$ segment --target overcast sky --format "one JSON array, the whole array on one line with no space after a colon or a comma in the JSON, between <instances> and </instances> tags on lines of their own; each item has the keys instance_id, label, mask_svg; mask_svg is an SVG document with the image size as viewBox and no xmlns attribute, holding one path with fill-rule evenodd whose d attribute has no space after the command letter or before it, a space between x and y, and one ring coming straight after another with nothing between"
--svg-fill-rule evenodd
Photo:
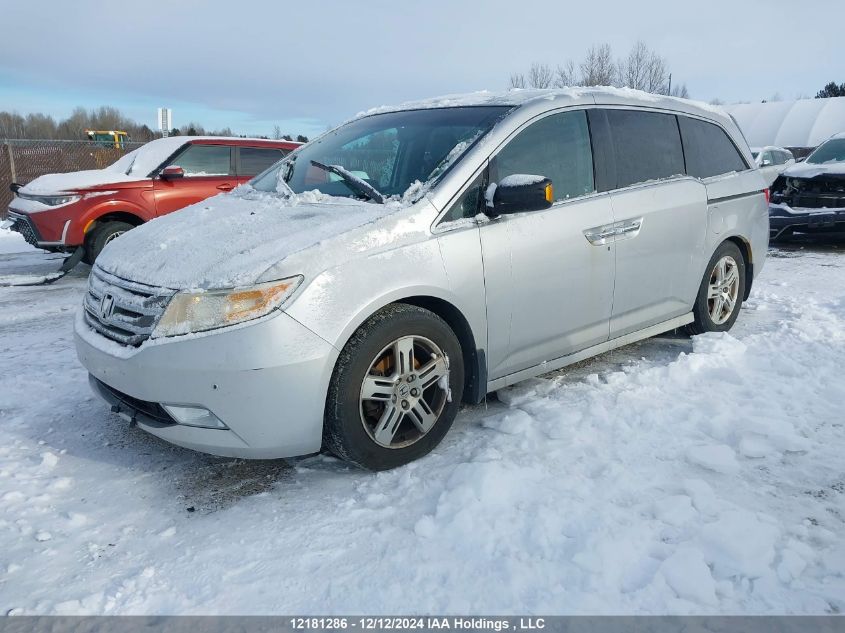
<instances>
[{"instance_id":1,"label":"overcast sky","mask_svg":"<svg viewBox=\"0 0 845 633\"><path fill-rule=\"evenodd\" d=\"M576 2L519 0L478 2L333 1L283 2L173 0L147 3L86 0L26 0L2 3L3 34L0 38L0 109L67 116L74 106L115 105L135 119L154 127L156 106L171 106L176 126L195 121L209 128L230 126L239 133L270 134L277 123L286 132L312 135L369 107L452 92L507 89L510 73L526 70L534 60L554 64L573 58L578 62L589 46L607 42L620 57L640 38L667 59L674 81L686 83L693 99L755 102L778 94L785 99L814 95L828 81L845 82L845 0L712 0L692 3L675 0L615 0Z\"/></svg>"}]
</instances>

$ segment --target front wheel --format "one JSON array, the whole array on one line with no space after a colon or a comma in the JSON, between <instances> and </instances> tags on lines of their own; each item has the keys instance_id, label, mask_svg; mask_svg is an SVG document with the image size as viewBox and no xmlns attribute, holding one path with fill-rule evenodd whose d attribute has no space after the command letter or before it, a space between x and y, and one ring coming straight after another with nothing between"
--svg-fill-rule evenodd
<instances>
[{"instance_id":1,"label":"front wheel","mask_svg":"<svg viewBox=\"0 0 845 633\"><path fill-rule=\"evenodd\" d=\"M324 447L339 457L369 470L384 470L402 465L425 455L442 440L456 416L464 385L464 370L460 344L451 328L437 315L420 307L404 304L393 304L374 314L356 331L339 356L327 397L324 425Z\"/></svg>"},{"instance_id":2,"label":"front wheel","mask_svg":"<svg viewBox=\"0 0 845 633\"><path fill-rule=\"evenodd\" d=\"M133 225L126 222L118 221L106 221L98 226L88 235L85 245L85 253L83 259L88 265L93 265L96 259L108 243L134 227Z\"/></svg>"},{"instance_id":3,"label":"front wheel","mask_svg":"<svg viewBox=\"0 0 845 633\"><path fill-rule=\"evenodd\" d=\"M746 275L746 267L745 260L738 246L732 242L724 242L719 246L709 262L701 283L693 311L695 320L689 327L691 333L718 332L730 330L738 316L745 291Z\"/></svg>"}]
</instances>

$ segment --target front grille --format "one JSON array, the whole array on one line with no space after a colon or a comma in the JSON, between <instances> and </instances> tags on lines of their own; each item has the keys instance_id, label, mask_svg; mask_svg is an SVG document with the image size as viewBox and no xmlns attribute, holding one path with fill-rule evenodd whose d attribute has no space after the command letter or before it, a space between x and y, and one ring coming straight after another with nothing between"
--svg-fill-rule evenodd
<instances>
[{"instance_id":1,"label":"front grille","mask_svg":"<svg viewBox=\"0 0 845 633\"><path fill-rule=\"evenodd\" d=\"M84 299L85 320L88 325L105 337L125 345L137 346L149 338L174 291L170 289L155 287L128 281L105 272L95 265L92 269L89 277L88 290Z\"/></svg>"},{"instance_id":2,"label":"front grille","mask_svg":"<svg viewBox=\"0 0 845 633\"><path fill-rule=\"evenodd\" d=\"M15 222L10 228L14 231L19 232L30 245L37 246L39 239L38 233L28 216L27 216L9 211L7 217Z\"/></svg>"}]
</instances>

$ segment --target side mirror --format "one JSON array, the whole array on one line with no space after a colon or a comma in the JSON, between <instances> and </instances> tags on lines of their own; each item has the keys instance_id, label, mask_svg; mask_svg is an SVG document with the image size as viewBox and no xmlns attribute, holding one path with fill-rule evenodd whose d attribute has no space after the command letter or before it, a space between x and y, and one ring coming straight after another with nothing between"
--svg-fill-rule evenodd
<instances>
[{"instance_id":1,"label":"side mirror","mask_svg":"<svg viewBox=\"0 0 845 633\"><path fill-rule=\"evenodd\" d=\"M771 160L765 159L761 161L761 167L765 167L770 166L774 163Z\"/></svg>"},{"instance_id":2,"label":"side mirror","mask_svg":"<svg viewBox=\"0 0 845 633\"><path fill-rule=\"evenodd\" d=\"M552 181L545 176L524 174L514 174L504 178L497 183L492 194L492 215L510 214L528 211L544 210L550 207L554 199ZM488 205L491 198L488 197Z\"/></svg>"},{"instance_id":3,"label":"side mirror","mask_svg":"<svg viewBox=\"0 0 845 633\"><path fill-rule=\"evenodd\" d=\"M183 178L185 174L183 169L179 166L175 165L165 167L160 174L161 179L166 180L171 180L181 178Z\"/></svg>"}]
</instances>

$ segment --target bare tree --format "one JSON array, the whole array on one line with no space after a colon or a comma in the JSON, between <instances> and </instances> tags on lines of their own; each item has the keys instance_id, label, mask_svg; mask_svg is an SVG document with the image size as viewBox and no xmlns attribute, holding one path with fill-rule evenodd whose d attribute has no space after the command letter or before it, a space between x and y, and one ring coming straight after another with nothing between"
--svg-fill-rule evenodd
<instances>
[{"instance_id":1,"label":"bare tree","mask_svg":"<svg viewBox=\"0 0 845 633\"><path fill-rule=\"evenodd\" d=\"M648 73L649 58L651 54L644 42L638 40L625 59L620 59L617 65L617 81L620 86L628 87L641 90L645 89L646 77Z\"/></svg>"},{"instance_id":2,"label":"bare tree","mask_svg":"<svg viewBox=\"0 0 845 633\"><path fill-rule=\"evenodd\" d=\"M279 125L275 125L274 127L273 134L272 138L275 140L280 140L282 136L282 134L281 129Z\"/></svg>"},{"instance_id":3,"label":"bare tree","mask_svg":"<svg viewBox=\"0 0 845 633\"><path fill-rule=\"evenodd\" d=\"M626 57L614 62L610 44L594 45L587 51L587 55L577 67L580 75L576 75L576 65L571 59L555 67L554 72L548 64L536 62L532 65L527 76L521 73L515 73L510 76L510 87L515 88L538 88L555 87L613 85L633 88L659 94L667 94L671 91L674 96L688 97L689 93L685 83L673 89L667 61L650 48L642 41L637 41Z\"/></svg>"},{"instance_id":4,"label":"bare tree","mask_svg":"<svg viewBox=\"0 0 845 633\"><path fill-rule=\"evenodd\" d=\"M510 77L510 87L513 88L524 89L526 86L525 76L521 73L513 73Z\"/></svg>"},{"instance_id":5,"label":"bare tree","mask_svg":"<svg viewBox=\"0 0 845 633\"><path fill-rule=\"evenodd\" d=\"M531 88L540 89L545 89L551 87L554 79L554 74L550 66L546 64L538 63L534 62L529 71L528 83Z\"/></svg>"},{"instance_id":6,"label":"bare tree","mask_svg":"<svg viewBox=\"0 0 845 633\"><path fill-rule=\"evenodd\" d=\"M611 48L609 44L604 44L599 46L592 46L589 50L585 59L580 65L581 79L580 84L586 86L601 86L612 85L617 75L616 65L613 61Z\"/></svg>"},{"instance_id":7,"label":"bare tree","mask_svg":"<svg viewBox=\"0 0 845 633\"><path fill-rule=\"evenodd\" d=\"M675 85L671 90L671 96L683 98L689 98L690 96L686 84Z\"/></svg>"},{"instance_id":8,"label":"bare tree","mask_svg":"<svg viewBox=\"0 0 845 633\"><path fill-rule=\"evenodd\" d=\"M644 85L642 89L648 92L660 94L667 94L668 90L668 78L669 74L665 60L655 53L651 53L648 60Z\"/></svg>"},{"instance_id":9,"label":"bare tree","mask_svg":"<svg viewBox=\"0 0 845 633\"><path fill-rule=\"evenodd\" d=\"M576 75L575 65L574 61L570 59L565 64L556 66L556 74L554 82L555 87L569 87L578 85L578 81Z\"/></svg>"}]
</instances>

